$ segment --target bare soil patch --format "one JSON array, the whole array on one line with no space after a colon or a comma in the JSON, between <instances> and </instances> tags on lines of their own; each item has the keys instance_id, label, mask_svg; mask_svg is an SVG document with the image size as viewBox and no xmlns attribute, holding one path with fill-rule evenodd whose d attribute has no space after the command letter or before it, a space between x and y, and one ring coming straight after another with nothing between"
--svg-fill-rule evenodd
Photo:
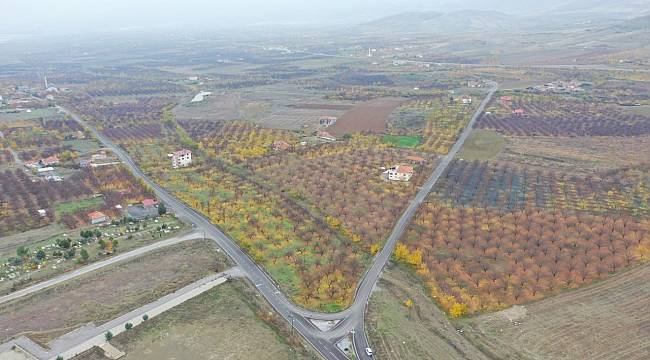
<instances>
[{"instance_id":1,"label":"bare soil patch","mask_svg":"<svg viewBox=\"0 0 650 360\"><path fill-rule=\"evenodd\" d=\"M393 111L397 107L404 101L402 99L392 98L381 98L368 101L355 106L340 117L335 125L330 128L330 132L335 135L340 135L357 132L369 132L380 133L385 131L389 116Z\"/></svg>"},{"instance_id":2,"label":"bare soil patch","mask_svg":"<svg viewBox=\"0 0 650 360\"><path fill-rule=\"evenodd\" d=\"M291 337L288 324L272 311L265 301L256 296L256 290L248 281L235 280L221 285L166 312L114 338L110 344L127 353L125 359L149 360L178 359L274 359L282 360L313 359L312 354L300 341L297 334ZM99 349L93 349L74 360L107 360ZM298 349L294 357L292 352L294 348ZM269 316L279 321L269 321Z\"/></svg>"},{"instance_id":3,"label":"bare soil patch","mask_svg":"<svg viewBox=\"0 0 650 360\"><path fill-rule=\"evenodd\" d=\"M468 320L467 325L463 327L464 333L480 347L500 359L650 359L650 328L648 324L650 320L650 266L644 265L620 274L601 282L579 290L571 291L537 302L525 306L525 312L517 311L518 316L513 317L513 311L509 309Z\"/></svg>"},{"instance_id":4,"label":"bare soil patch","mask_svg":"<svg viewBox=\"0 0 650 360\"><path fill-rule=\"evenodd\" d=\"M560 171L581 172L590 172L602 170L608 170L628 166L637 165L648 160L640 154L646 153L650 147L650 137L646 136L624 138L600 137L508 137L508 145L499 155L497 159L513 163L541 169L552 169Z\"/></svg>"},{"instance_id":5,"label":"bare soil patch","mask_svg":"<svg viewBox=\"0 0 650 360\"><path fill-rule=\"evenodd\" d=\"M373 295L370 301L368 316L366 322L371 345L378 358L399 360L406 359L488 359L461 335L447 317L431 300L419 280L407 270L399 266L391 268L385 272L380 280L378 289ZM406 300L410 300L414 303L410 308L405 305Z\"/></svg>"},{"instance_id":6,"label":"bare soil patch","mask_svg":"<svg viewBox=\"0 0 650 360\"><path fill-rule=\"evenodd\" d=\"M327 104L307 103L298 103L300 104L291 105L289 106L298 109L303 109L326 110L339 110L343 111L352 109L354 107L353 105L337 104Z\"/></svg>"}]
</instances>

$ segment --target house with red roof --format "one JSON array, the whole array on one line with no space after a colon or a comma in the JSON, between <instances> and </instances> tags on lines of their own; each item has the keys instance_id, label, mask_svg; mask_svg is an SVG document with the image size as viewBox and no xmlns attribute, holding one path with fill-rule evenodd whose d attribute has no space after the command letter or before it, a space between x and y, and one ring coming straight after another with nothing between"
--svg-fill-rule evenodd
<instances>
[{"instance_id":1,"label":"house with red roof","mask_svg":"<svg viewBox=\"0 0 650 360\"><path fill-rule=\"evenodd\" d=\"M147 198L143 200L142 201L142 205L145 209L148 208L152 208L156 206L157 205L157 201L153 199Z\"/></svg>"},{"instance_id":2,"label":"house with red roof","mask_svg":"<svg viewBox=\"0 0 650 360\"><path fill-rule=\"evenodd\" d=\"M406 165L398 165L389 169L384 172L387 176L388 180L395 181L409 181L414 174L414 170L412 166Z\"/></svg>"},{"instance_id":3,"label":"house with red roof","mask_svg":"<svg viewBox=\"0 0 650 360\"><path fill-rule=\"evenodd\" d=\"M87 216L91 225L92 223L93 225L103 223L108 221L109 217L103 213L98 211L90 212Z\"/></svg>"},{"instance_id":4,"label":"house with red roof","mask_svg":"<svg viewBox=\"0 0 650 360\"><path fill-rule=\"evenodd\" d=\"M45 166L49 166L58 164L60 162L58 157L54 155L52 156L50 156L41 160L41 163Z\"/></svg>"},{"instance_id":5,"label":"house with red roof","mask_svg":"<svg viewBox=\"0 0 650 360\"><path fill-rule=\"evenodd\" d=\"M425 158L417 156L407 156L406 159L410 162L416 164L423 164L426 160Z\"/></svg>"}]
</instances>

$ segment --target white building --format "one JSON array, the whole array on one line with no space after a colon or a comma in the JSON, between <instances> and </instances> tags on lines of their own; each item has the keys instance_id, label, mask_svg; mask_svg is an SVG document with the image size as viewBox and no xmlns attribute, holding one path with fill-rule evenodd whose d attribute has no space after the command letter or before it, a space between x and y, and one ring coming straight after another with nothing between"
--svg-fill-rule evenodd
<instances>
[{"instance_id":1,"label":"white building","mask_svg":"<svg viewBox=\"0 0 650 360\"><path fill-rule=\"evenodd\" d=\"M331 116L321 116L319 120L319 124L322 126L327 127L331 126L335 124L337 120L337 117Z\"/></svg>"},{"instance_id":2,"label":"white building","mask_svg":"<svg viewBox=\"0 0 650 360\"><path fill-rule=\"evenodd\" d=\"M462 104L471 104L472 102L472 98L469 96L462 96L461 98Z\"/></svg>"},{"instance_id":3,"label":"white building","mask_svg":"<svg viewBox=\"0 0 650 360\"><path fill-rule=\"evenodd\" d=\"M212 92L204 91L202 91L195 95L194 98L189 102L194 103L203 101L206 96L208 96L212 95Z\"/></svg>"},{"instance_id":4,"label":"white building","mask_svg":"<svg viewBox=\"0 0 650 360\"><path fill-rule=\"evenodd\" d=\"M391 168L385 171L384 174L387 174L389 180L394 181L409 181L413 175L414 171L412 166L404 165L399 165Z\"/></svg>"},{"instance_id":5,"label":"white building","mask_svg":"<svg viewBox=\"0 0 650 360\"><path fill-rule=\"evenodd\" d=\"M186 167L192 164L192 154L190 150L184 149L183 150L177 151L172 154L170 154L170 156L172 160L172 166L173 168L177 168Z\"/></svg>"}]
</instances>

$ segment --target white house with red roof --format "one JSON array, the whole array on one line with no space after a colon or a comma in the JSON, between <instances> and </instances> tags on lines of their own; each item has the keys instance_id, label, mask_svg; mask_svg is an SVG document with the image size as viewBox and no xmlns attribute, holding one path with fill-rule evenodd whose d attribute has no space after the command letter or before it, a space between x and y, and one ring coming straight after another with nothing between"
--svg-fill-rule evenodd
<instances>
[{"instance_id":1,"label":"white house with red roof","mask_svg":"<svg viewBox=\"0 0 650 360\"><path fill-rule=\"evenodd\" d=\"M103 213L98 211L90 212L87 216L90 222L90 224L98 224L103 223L108 221L108 216Z\"/></svg>"},{"instance_id":2,"label":"white house with red roof","mask_svg":"<svg viewBox=\"0 0 650 360\"><path fill-rule=\"evenodd\" d=\"M408 165L397 165L385 171L384 174L387 174L388 180L395 181L409 181L414 173L413 167Z\"/></svg>"},{"instance_id":3,"label":"white house with red roof","mask_svg":"<svg viewBox=\"0 0 650 360\"><path fill-rule=\"evenodd\" d=\"M168 155L172 158L172 167L177 168L186 167L192 164L192 152L187 149L183 149Z\"/></svg>"},{"instance_id":4,"label":"white house with red roof","mask_svg":"<svg viewBox=\"0 0 650 360\"><path fill-rule=\"evenodd\" d=\"M54 155L55 156L50 156L41 160L41 163L45 166L49 166L58 164L60 162L58 157Z\"/></svg>"}]
</instances>

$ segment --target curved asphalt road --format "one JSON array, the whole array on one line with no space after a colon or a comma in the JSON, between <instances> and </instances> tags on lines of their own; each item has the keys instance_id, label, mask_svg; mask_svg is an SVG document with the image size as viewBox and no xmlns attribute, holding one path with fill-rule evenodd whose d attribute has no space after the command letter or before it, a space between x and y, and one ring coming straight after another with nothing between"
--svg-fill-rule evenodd
<instances>
[{"instance_id":1,"label":"curved asphalt road","mask_svg":"<svg viewBox=\"0 0 650 360\"><path fill-rule=\"evenodd\" d=\"M145 181L154 191L159 199L163 201L178 217L205 232L206 237L213 239L233 260L277 312L287 321L326 359L347 359L346 355L336 347L335 343L352 332L354 345L358 359L371 359L365 353L365 348L369 347L364 325L365 313L371 292L392 252L416 211L462 146L471 132L474 124L481 114L497 89L496 83L487 95L450 151L441 161L397 222L383 249L376 255L371 266L366 272L358 286L353 304L348 308L338 313L327 314L310 311L297 306L284 295L266 272L258 265L231 239L205 217L188 206L162 188L141 171L125 151L73 113L64 108L59 107L82 126L92 132L97 139L113 151L124 164L130 168L134 175ZM312 324L308 319L329 320L339 320L335 327L327 331L322 331Z\"/></svg>"}]
</instances>

